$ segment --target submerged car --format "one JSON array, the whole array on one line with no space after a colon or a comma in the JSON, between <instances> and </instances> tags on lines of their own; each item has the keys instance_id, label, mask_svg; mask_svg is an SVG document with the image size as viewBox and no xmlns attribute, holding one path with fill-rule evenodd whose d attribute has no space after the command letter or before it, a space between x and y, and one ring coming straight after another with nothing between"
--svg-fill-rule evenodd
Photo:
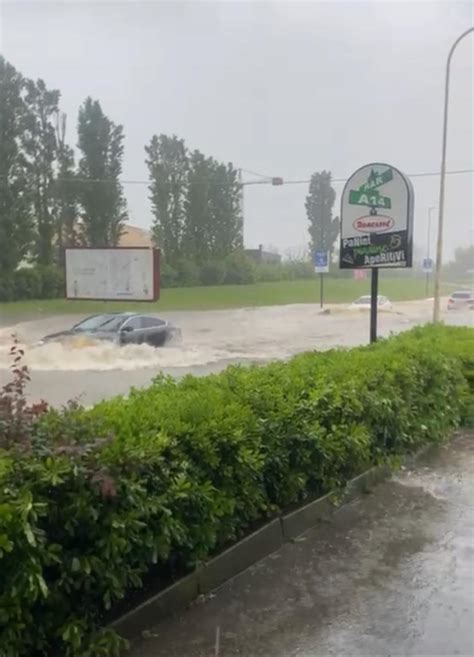
<instances>
[{"instance_id":1,"label":"submerged car","mask_svg":"<svg viewBox=\"0 0 474 657\"><path fill-rule=\"evenodd\" d=\"M41 343L56 341L60 342L82 337L94 340L104 340L113 342L118 345L135 344L147 344L158 348L173 339L181 337L181 331L170 323L155 317L133 313L105 313L91 316L76 324L71 329L45 336Z\"/></svg>"},{"instance_id":2,"label":"submerged car","mask_svg":"<svg viewBox=\"0 0 474 657\"><path fill-rule=\"evenodd\" d=\"M371 295L365 295L360 297L356 300L350 305L350 309L357 310L369 310L371 306ZM378 308L382 310L388 310L392 309L392 305L388 298L382 295L378 295Z\"/></svg>"},{"instance_id":3,"label":"submerged car","mask_svg":"<svg viewBox=\"0 0 474 657\"><path fill-rule=\"evenodd\" d=\"M452 293L449 298L447 307L449 311L450 310L474 309L474 292L471 291L461 290Z\"/></svg>"}]
</instances>

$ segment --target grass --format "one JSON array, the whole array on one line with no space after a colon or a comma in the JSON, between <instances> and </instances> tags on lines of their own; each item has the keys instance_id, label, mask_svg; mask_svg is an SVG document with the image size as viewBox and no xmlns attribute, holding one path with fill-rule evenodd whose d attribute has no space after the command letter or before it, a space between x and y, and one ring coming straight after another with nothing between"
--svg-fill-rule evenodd
<instances>
[{"instance_id":1,"label":"grass","mask_svg":"<svg viewBox=\"0 0 474 657\"><path fill-rule=\"evenodd\" d=\"M178 310L203 310L302 303L319 303L319 280L284 281L246 285L164 289L161 293L161 298L157 303L68 301L63 299L12 302L0 304L0 317L6 318L58 314L86 314L103 311L126 310L145 312L160 312ZM379 285L379 292L393 301L398 301L423 298L425 294L425 280L408 277L390 277L382 274ZM347 278L325 278L324 293L325 303L349 303L359 296L370 292L370 280L355 280Z\"/></svg>"}]
</instances>

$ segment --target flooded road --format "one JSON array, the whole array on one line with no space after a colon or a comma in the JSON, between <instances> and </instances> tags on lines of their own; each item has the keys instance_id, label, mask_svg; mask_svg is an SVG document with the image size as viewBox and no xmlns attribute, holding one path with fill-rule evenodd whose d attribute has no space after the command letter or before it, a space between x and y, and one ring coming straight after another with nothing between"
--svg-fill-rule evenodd
<instances>
[{"instance_id":1,"label":"flooded road","mask_svg":"<svg viewBox=\"0 0 474 657\"><path fill-rule=\"evenodd\" d=\"M345 306L329 306L329 314L321 314L318 305L294 305L215 311L163 313L161 317L170 320L182 329L183 337L182 343L158 349L143 345L116 346L110 343L96 343L82 339L69 344L52 343L40 346L36 343L45 335L68 328L83 317L65 316L45 318L0 328L0 386L8 380L9 351L12 333L17 336L26 353L25 361L31 370L32 380L28 390L31 400L43 398L53 405L61 405L74 398L87 405L111 396L127 393L131 386L139 387L147 385L160 371L177 377L189 373L200 375L223 369L230 363L260 363L275 359L285 359L301 351L362 344L368 341L369 323L368 312L352 311ZM392 311L379 313L379 334L384 337L430 320L432 304L429 300L395 304ZM472 324L473 314L467 311L445 314L449 323Z\"/></svg>"},{"instance_id":2,"label":"flooded road","mask_svg":"<svg viewBox=\"0 0 474 657\"><path fill-rule=\"evenodd\" d=\"M340 509L332 520L317 527L219 588L211 598L152 628L131 650L130 657L267 657L427 657L460 655L470 657L474 654L473 618L474 614L474 513L472 503L474 496L474 437L473 433L458 436L449 444L432 452L422 461L375 488L373 492ZM219 647L216 651L217 631L219 635Z\"/></svg>"}]
</instances>

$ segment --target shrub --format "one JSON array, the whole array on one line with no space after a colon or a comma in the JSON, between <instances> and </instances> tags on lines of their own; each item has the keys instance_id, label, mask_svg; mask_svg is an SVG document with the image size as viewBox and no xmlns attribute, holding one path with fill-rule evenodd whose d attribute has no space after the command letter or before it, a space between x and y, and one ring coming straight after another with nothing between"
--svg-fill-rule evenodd
<instances>
[{"instance_id":1,"label":"shrub","mask_svg":"<svg viewBox=\"0 0 474 657\"><path fill-rule=\"evenodd\" d=\"M203 264L200 268L200 284L207 286L220 285L223 283L226 276L226 270L224 262L215 260Z\"/></svg>"},{"instance_id":2,"label":"shrub","mask_svg":"<svg viewBox=\"0 0 474 657\"><path fill-rule=\"evenodd\" d=\"M15 300L30 299L37 299L41 297L41 287L42 285L41 276L38 268L25 268L27 267L16 270L13 274L14 294Z\"/></svg>"},{"instance_id":3,"label":"shrub","mask_svg":"<svg viewBox=\"0 0 474 657\"><path fill-rule=\"evenodd\" d=\"M274 282L284 280L288 280L288 270L286 264L277 264L263 263L255 265L255 278L257 282Z\"/></svg>"},{"instance_id":4,"label":"shrub","mask_svg":"<svg viewBox=\"0 0 474 657\"><path fill-rule=\"evenodd\" d=\"M42 299L56 298L64 296L65 290L65 279L63 270L58 267L52 265L48 266L38 267L38 270L41 282L41 289L40 294Z\"/></svg>"},{"instance_id":5,"label":"shrub","mask_svg":"<svg viewBox=\"0 0 474 657\"><path fill-rule=\"evenodd\" d=\"M15 296L14 287L13 281L11 276L7 276L3 275L0 279L0 302L8 302L13 301Z\"/></svg>"},{"instance_id":6,"label":"shrub","mask_svg":"<svg viewBox=\"0 0 474 657\"><path fill-rule=\"evenodd\" d=\"M74 408L21 417L20 430L7 416L2 428L9 431L9 441L0 452L0 655L10 657L24 655L74 657L116 655L122 643L110 633L99 629L106 611L140 582L150 568L164 579L187 570L280 509L304 499L309 493L322 494L340 485L372 463L440 439L463 420L473 399L468 386L473 367L473 331L468 329L427 327L363 348L300 355L287 363L274 363L260 368L232 367L222 373L202 378L186 377L178 382L162 375L146 390L133 391L128 398L106 401L89 410ZM26 421L27 449L15 450L11 445L16 434L23 434ZM114 436L105 442L96 436Z\"/></svg>"},{"instance_id":7,"label":"shrub","mask_svg":"<svg viewBox=\"0 0 474 657\"><path fill-rule=\"evenodd\" d=\"M308 261L296 260L285 263L288 274L288 279L291 280L307 279L314 278L314 267L312 263Z\"/></svg>"},{"instance_id":8,"label":"shrub","mask_svg":"<svg viewBox=\"0 0 474 657\"><path fill-rule=\"evenodd\" d=\"M235 252L226 257L225 262L225 273L224 282L227 284L236 284L240 285L253 283L255 280L254 264L241 252Z\"/></svg>"},{"instance_id":9,"label":"shrub","mask_svg":"<svg viewBox=\"0 0 474 657\"><path fill-rule=\"evenodd\" d=\"M178 286L178 272L169 263L163 262L160 268L160 284L162 288L170 288Z\"/></svg>"},{"instance_id":10,"label":"shrub","mask_svg":"<svg viewBox=\"0 0 474 657\"><path fill-rule=\"evenodd\" d=\"M13 272L11 276L0 278L0 301L17 301L29 299L57 298L64 295L64 275L61 269L52 265L50 266L44 266L24 267Z\"/></svg>"},{"instance_id":11,"label":"shrub","mask_svg":"<svg viewBox=\"0 0 474 657\"><path fill-rule=\"evenodd\" d=\"M178 286L191 287L199 285L199 269L195 262L191 260L187 259L181 259L175 266L177 274L177 282Z\"/></svg>"}]
</instances>

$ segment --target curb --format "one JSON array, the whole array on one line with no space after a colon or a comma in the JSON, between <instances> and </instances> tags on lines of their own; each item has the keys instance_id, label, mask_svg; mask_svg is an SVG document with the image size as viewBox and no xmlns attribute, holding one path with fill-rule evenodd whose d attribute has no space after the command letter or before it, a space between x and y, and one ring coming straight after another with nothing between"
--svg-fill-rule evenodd
<instances>
[{"instance_id":1,"label":"curb","mask_svg":"<svg viewBox=\"0 0 474 657\"><path fill-rule=\"evenodd\" d=\"M205 563L197 572L199 590L200 594L205 594L216 588L260 560L279 549L284 543L280 518L277 518L210 561Z\"/></svg>"},{"instance_id":2,"label":"curb","mask_svg":"<svg viewBox=\"0 0 474 657\"><path fill-rule=\"evenodd\" d=\"M341 504L333 504L334 493L329 493L288 514L282 515L266 524L260 529L243 539L219 555L199 567L193 572L117 619L109 626L128 641L137 638L143 631L155 626L164 618L181 610L190 604L200 595L207 594L282 547L285 543L310 530L321 521L328 521L341 506L368 492L379 483L391 477L393 471L388 464L373 467L347 482ZM416 452L401 459L403 464L413 464L420 458L427 455L439 445L429 443Z\"/></svg>"},{"instance_id":3,"label":"curb","mask_svg":"<svg viewBox=\"0 0 474 657\"><path fill-rule=\"evenodd\" d=\"M368 493L375 486L391 476L392 472L391 468L386 464L373 467L354 478L347 483L343 496L342 501L343 504L351 501L362 494Z\"/></svg>"},{"instance_id":4,"label":"curb","mask_svg":"<svg viewBox=\"0 0 474 657\"><path fill-rule=\"evenodd\" d=\"M331 493L314 501L291 513L283 516L281 520L284 540L290 540L309 530L322 520L329 520L333 514L336 508L331 501Z\"/></svg>"},{"instance_id":5,"label":"curb","mask_svg":"<svg viewBox=\"0 0 474 657\"><path fill-rule=\"evenodd\" d=\"M137 637L144 630L155 625L163 618L176 612L190 604L199 594L197 570L195 571L133 609L126 613L111 624L110 627L123 637L129 640Z\"/></svg>"}]
</instances>

